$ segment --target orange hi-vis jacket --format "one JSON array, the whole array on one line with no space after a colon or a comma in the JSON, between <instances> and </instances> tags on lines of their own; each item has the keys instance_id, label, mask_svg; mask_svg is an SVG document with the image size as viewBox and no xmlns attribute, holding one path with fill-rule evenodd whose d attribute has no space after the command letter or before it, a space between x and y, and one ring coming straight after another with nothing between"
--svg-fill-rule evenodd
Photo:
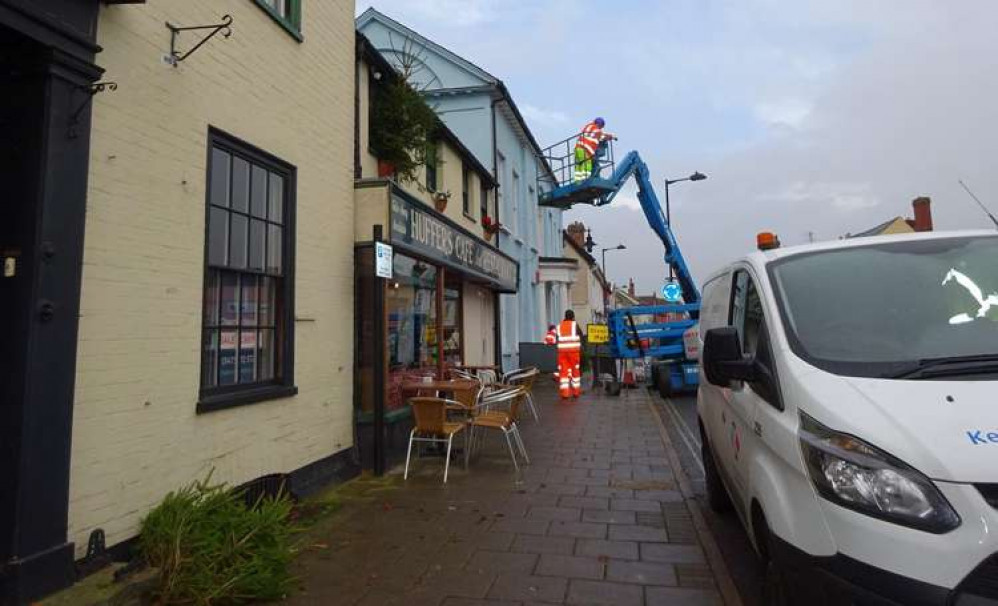
<instances>
[{"instance_id":1,"label":"orange hi-vis jacket","mask_svg":"<svg viewBox=\"0 0 998 606\"><path fill-rule=\"evenodd\" d=\"M557 347L559 353L568 352L577 352L581 351L581 339L578 333L577 324L574 320L563 320L559 325Z\"/></svg>"},{"instance_id":2,"label":"orange hi-vis jacket","mask_svg":"<svg viewBox=\"0 0 998 606\"><path fill-rule=\"evenodd\" d=\"M544 339L544 343L547 345L555 345L557 342L557 332L553 329L548 331Z\"/></svg>"},{"instance_id":3,"label":"orange hi-vis jacket","mask_svg":"<svg viewBox=\"0 0 998 606\"><path fill-rule=\"evenodd\" d=\"M600 143L603 138L604 133L602 128L598 126L595 122L590 122L584 127L580 136L575 147L584 149L588 157L594 156Z\"/></svg>"}]
</instances>

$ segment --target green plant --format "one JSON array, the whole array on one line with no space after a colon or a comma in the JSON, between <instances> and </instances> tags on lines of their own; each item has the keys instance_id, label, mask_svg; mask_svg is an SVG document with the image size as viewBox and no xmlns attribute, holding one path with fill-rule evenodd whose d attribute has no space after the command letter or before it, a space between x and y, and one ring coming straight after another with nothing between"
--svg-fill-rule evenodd
<instances>
[{"instance_id":1,"label":"green plant","mask_svg":"<svg viewBox=\"0 0 998 606\"><path fill-rule=\"evenodd\" d=\"M253 599L279 599L290 591L293 579L288 568L293 556L290 541L293 529L289 516L293 505L285 494L275 499L262 498L253 508L245 506L242 495L221 485L210 485L210 475L206 479L167 495L162 502L143 519L139 541L141 553L149 565L160 570L156 596L160 604L196 604L200 606L236 603Z\"/></svg>"},{"instance_id":2,"label":"green plant","mask_svg":"<svg viewBox=\"0 0 998 606\"><path fill-rule=\"evenodd\" d=\"M377 158L393 166L398 177L402 180L412 182L416 180L418 167L432 159L433 149L432 141L438 126L438 119L434 111L425 101L421 95L402 78L394 78L376 86L372 98L371 148Z\"/></svg>"}]
</instances>

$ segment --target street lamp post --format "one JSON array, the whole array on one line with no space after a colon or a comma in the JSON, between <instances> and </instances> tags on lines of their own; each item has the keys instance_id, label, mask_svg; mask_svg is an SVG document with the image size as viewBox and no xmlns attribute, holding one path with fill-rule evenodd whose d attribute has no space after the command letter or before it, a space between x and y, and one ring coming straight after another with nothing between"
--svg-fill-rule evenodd
<instances>
[{"instance_id":1,"label":"street lamp post","mask_svg":"<svg viewBox=\"0 0 998 606\"><path fill-rule=\"evenodd\" d=\"M697 171L688 177L677 179L665 179L664 183L665 187L666 219L671 230L671 213L669 195L669 186L673 184L685 181L698 181L705 180L707 176ZM672 265L670 263L669 272L669 279L672 280L674 276Z\"/></svg>"},{"instance_id":2,"label":"street lamp post","mask_svg":"<svg viewBox=\"0 0 998 606\"><path fill-rule=\"evenodd\" d=\"M608 282L605 266L605 254L607 251L622 250L626 249L626 245L620 244L614 247L606 248L601 248L602 262L602 270L604 281ZM606 321L608 316L607 303L608 296L604 293L604 321Z\"/></svg>"}]
</instances>

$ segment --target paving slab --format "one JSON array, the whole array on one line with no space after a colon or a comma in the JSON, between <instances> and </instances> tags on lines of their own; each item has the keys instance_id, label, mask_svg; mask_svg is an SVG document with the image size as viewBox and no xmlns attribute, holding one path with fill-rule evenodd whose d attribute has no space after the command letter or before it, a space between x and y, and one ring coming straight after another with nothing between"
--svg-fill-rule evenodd
<instances>
[{"instance_id":1,"label":"paving slab","mask_svg":"<svg viewBox=\"0 0 998 606\"><path fill-rule=\"evenodd\" d=\"M449 482L443 485L441 458L424 457L415 463L406 482L398 469L384 478L363 477L344 486L352 486L339 512L310 533L309 540L327 547L304 551L295 564L302 590L285 600L286 604L455 606L648 605L720 605L717 581L699 543L693 514L679 489L646 393L634 389L616 399L590 392L573 404L561 404L551 386L538 385L534 394L542 419L523 418L520 428L532 463L514 471L503 443L487 440L466 471L461 464L452 466Z\"/></svg>"}]
</instances>

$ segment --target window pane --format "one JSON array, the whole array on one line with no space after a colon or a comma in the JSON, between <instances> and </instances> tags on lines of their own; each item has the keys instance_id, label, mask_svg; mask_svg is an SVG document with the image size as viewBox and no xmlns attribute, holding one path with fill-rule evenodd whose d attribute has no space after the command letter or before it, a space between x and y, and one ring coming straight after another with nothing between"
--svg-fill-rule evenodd
<instances>
[{"instance_id":1,"label":"window pane","mask_svg":"<svg viewBox=\"0 0 998 606\"><path fill-rule=\"evenodd\" d=\"M221 344L219 356L219 376L218 385L231 385L236 383L237 376L236 371L237 345L238 331L234 330L223 330L221 333Z\"/></svg>"},{"instance_id":2,"label":"window pane","mask_svg":"<svg viewBox=\"0 0 998 606\"><path fill-rule=\"evenodd\" d=\"M230 164L231 158L229 154L215 147L212 151L210 185L210 200L211 204L222 206L228 206L229 202L229 192Z\"/></svg>"},{"instance_id":3,"label":"window pane","mask_svg":"<svg viewBox=\"0 0 998 606\"><path fill-rule=\"evenodd\" d=\"M283 223L283 201L284 181L283 177L271 172L269 182L269 220L278 223Z\"/></svg>"},{"instance_id":4,"label":"window pane","mask_svg":"<svg viewBox=\"0 0 998 606\"><path fill-rule=\"evenodd\" d=\"M282 229L278 226L272 225L268 225L268 241L267 246L268 250L267 261L267 272L282 275Z\"/></svg>"},{"instance_id":5,"label":"window pane","mask_svg":"<svg viewBox=\"0 0 998 606\"><path fill-rule=\"evenodd\" d=\"M266 277L260 277L260 287L259 326L276 326L276 311L275 307L277 290L279 282L277 279Z\"/></svg>"},{"instance_id":6,"label":"window pane","mask_svg":"<svg viewBox=\"0 0 998 606\"><path fill-rule=\"evenodd\" d=\"M239 275L232 272L225 272L222 274L221 297L221 307L222 311L221 320L221 325L228 326L232 326L238 323L239 297Z\"/></svg>"},{"instance_id":7,"label":"window pane","mask_svg":"<svg viewBox=\"0 0 998 606\"><path fill-rule=\"evenodd\" d=\"M257 284L257 277L252 275L244 275L241 278L242 287L241 290L241 324L244 326L256 326L258 317Z\"/></svg>"},{"instance_id":8,"label":"window pane","mask_svg":"<svg viewBox=\"0 0 998 606\"><path fill-rule=\"evenodd\" d=\"M209 220L209 224L208 261L209 265L221 266L225 266L227 262L228 224L228 212L224 210L212 207L210 211Z\"/></svg>"},{"instance_id":9,"label":"window pane","mask_svg":"<svg viewBox=\"0 0 998 606\"><path fill-rule=\"evenodd\" d=\"M219 309L221 290L221 270L209 269L206 282L206 287L204 295L203 322L205 327L214 326L218 325L219 321Z\"/></svg>"},{"instance_id":10,"label":"window pane","mask_svg":"<svg viewBox=\"0 0 998 606\"><path fill-rule=\"evenodd\" d=\"M273 379L275 376L275 367L276 355L273 330L261 329L258 336L258 373L257 380L261 381Z\"/></svg>"},{"instance_id":11,"label":"window pane","mask_svg":"<svg viewBox=\"0 0 998 606\"><path fill-rule=\"evenodd\" d=\"M249 260L249 268L255 270L263 271L265 258L265 245L266 225L263 221L252 219L250 225Z\"/></svg>"},{"instance_id":12,"label":"window pane","mask_svg":"<svg viewBox=\"0 0 998 606\"><path fill-rule=\"evenodd\" d=\"M256 381L256 355L257 337L256 330L241 330L240 337L239 370L239 383L245 383Z\"/></svg>"},{"instance_id":13,"label":"window pane","mask_svg":"<svg viewBox=\"0 0 998 606\"><path fill-rule=\"evenodd\" d=\"M242 212L248 212L249 192L250 167L248 162L238 157L233 157L232 162L232 189L231 204L233 208Z\"/></svg>"},{"instance_id":14,"label":"window pane","mask_svg":"<svg viewBox=\"0 0 998 606\"><path fill-rule=\"evenodd\" d=\"M247 265L248 218L237 214L231 214L231 229L229 255L229 261L228 266L234 268L245 268Z\"/></svg>"},{"instance_id":15,"label":"window pane","mask_svg":"<svg viewBox=\"0 0 998 606\"><path fill-rule=\"evenodd\" d=\"M202 388L215 387L218 368L218 330L206 330L203 334L202 369Z\"/></svg>"},{"instance_id":16,"label":"window pane","mask_svg":"<svg viewBox=\"0 0 998 606\"><path fill-rule=\"evenodd\" d=\"M253 165L252 170L251 197L251 213L255 216L265 218L267 210L267 196L268 192L267 183L267 173L266 169Z\"/></svg>"}]
</instances>

